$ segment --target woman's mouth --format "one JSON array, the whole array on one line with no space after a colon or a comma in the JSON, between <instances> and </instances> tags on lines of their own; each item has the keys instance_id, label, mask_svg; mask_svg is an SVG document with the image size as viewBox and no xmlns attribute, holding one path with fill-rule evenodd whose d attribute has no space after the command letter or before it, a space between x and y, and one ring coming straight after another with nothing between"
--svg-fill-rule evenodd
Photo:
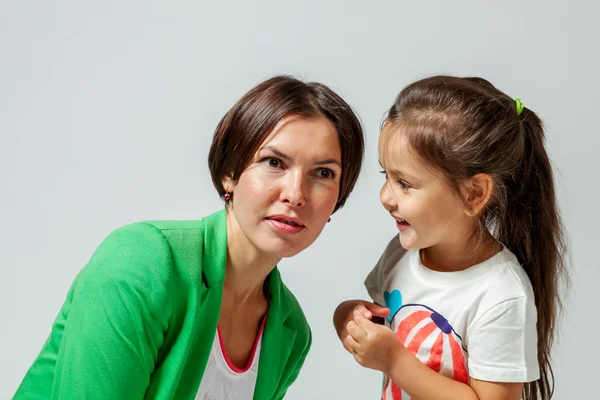
<instances>
[{"instance_id":1,"label":"woman's mouth","mask_svg":"<svg viewBox=\"0 0 600 400\"><path fill-rule=\"evenodd\" d=\"M283 215L275 215L266 218L267 221L276 231L284 233L292 234L297 233L301 231L305 228L304 224L299 220L295 218L290 217Z\"/></svg>"}]
</instances>

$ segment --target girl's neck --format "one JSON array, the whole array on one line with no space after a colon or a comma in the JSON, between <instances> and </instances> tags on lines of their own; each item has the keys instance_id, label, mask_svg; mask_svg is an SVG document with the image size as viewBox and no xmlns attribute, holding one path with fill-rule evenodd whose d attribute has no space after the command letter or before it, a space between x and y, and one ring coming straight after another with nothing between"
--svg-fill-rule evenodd
<instances>
[{"instance_id":1,"label":"girl's neck","mask_svg":"<svg viewBox=\"0 0 600 400\"><path fill-rule=\"evenodd\" d=\"M458 243L438 244L421 250L420 255L421 263L428 268L436 271L445 272L455 272L467 269L488 260L502 250L503 246L494 238L490 235L486 235L485 237L478 240L468 240L462 243Z\"/></svg>"}]
</instances>

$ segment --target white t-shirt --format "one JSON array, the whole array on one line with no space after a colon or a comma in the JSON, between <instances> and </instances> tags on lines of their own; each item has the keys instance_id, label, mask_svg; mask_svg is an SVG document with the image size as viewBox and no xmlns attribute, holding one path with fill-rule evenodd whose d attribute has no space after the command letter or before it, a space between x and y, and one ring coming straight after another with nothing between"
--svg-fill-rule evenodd
<instances>
[{"instance_id":1,"label":"white t-shirt","mask_svg":"<svg viewBox=\"0 0 600 400\"><path fill-rule=\"evenodd\" d=\"M532 287L528 277L514 254L505 248L491 258L482 263L459 272L439 272L427 268L420 262L420 250L403 250L397 234L388 245L378 262L365 281L366 288L375 303L386 306L392 310L385 322L420 360L434 370L452 379L468 384L469 376L479 380L499 382L529 382L539 379L537 355L536 309ZM411 398L401 396L401 389L384 376L383 399Z\"/></svg>"},{"instance_id":2,"label":"white t-shirt","mask_svg":"<svg viewBox=\"0 0 600 400\"><path fill-rule=\"evenodd\" d=\"M261 324L257 337L247 364L244 369L237 368L230 360L222 343L220 328L217 329L209 357L196 399L197 400L230 400L253 399L258 372L260 354L262 343L262 336L266 319L266 314Z\"/></svg>"}]
</instances>

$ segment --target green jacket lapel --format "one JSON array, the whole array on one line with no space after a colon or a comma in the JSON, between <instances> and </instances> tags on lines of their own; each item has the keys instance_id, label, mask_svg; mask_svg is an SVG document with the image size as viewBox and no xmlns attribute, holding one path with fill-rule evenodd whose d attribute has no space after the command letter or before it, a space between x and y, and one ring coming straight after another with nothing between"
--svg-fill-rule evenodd
<instances>
[{"instance_id":1,"label":"green jacket lapel","mask_svg":"<svg viewBox=\"0 0 600 400\"><path fill-rule=\"evenodd\" d=\"M290 328L286 325L286 321L291 312L291 309L283 287L278 269L277 268L269 275L268 284L271 297L269 310L262 340L262 348L259 361L259 370L255 389L254 400L270 400L274 397L276 389L284 373L294 342L296 334L295 330Z\"/></svg>"}]
</instances>

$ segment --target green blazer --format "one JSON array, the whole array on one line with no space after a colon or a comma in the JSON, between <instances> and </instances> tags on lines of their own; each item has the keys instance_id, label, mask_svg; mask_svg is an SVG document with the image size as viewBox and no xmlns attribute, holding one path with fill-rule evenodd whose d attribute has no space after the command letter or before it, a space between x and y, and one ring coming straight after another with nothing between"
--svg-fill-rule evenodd
<instances>
[{"instance_id":1,"label":"green blazer","mask_svg":"<svg viewBox=\"0 0 600 400\"><path fill-rule=\"evenodd\" d=\"M227 238L225 210L221 210L199 221L150 222L127 225L110 234L75 279L46 343L16 392L14 399L195 399L217 329L226 268ZM264 331L254 400L281 399L297 376L311 345L311 331L297 300L282 281L276 267L267 279L270 296L270 307Z\"/></svg>"}]
</instances>

